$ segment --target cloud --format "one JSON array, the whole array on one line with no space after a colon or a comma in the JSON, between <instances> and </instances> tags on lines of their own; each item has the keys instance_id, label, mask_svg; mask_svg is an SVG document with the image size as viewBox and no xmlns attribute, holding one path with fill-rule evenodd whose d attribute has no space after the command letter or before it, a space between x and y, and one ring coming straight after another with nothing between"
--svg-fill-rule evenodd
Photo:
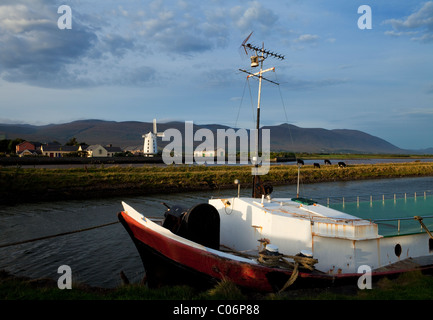
<instances>
[{"instance_id":1,"label":"cloud","mask_svg":"<svg viewBox=\"0 0 433 320\"><path fill-rule=\"evenodd\" d=\"M147 11L142 14L141 20L137 22L139 33L145 41L150 42L160 50L187 55L208 51L220 47L226 47L229 43L229 38L235 29L244 35L248 32L269 30L278 21L278 16L271 10L265 7L257 1L253 1L234 6L211 3L201 4L192 6L182 0L173 4L160 1L156 1L151 3Z\"/></svg>"},{"instance_id":2,"label":"cloud","mask_svg":"<svg viewBox=\"0 0 433 320\"><path fill-rule=\"evenodd\" d=\"M291 90L308 90L325 87L340 85L350 82L350 80L346 79L331 78L314 80L305 80L292 77L286 78L284 77L283 79L279 79L280 83Z\"/></svg>"},{"instance_id":3,"label":"cloud","mask_svg":"<svg viewBox=\"0 0 433 320\"><path fill-rule=\"evenodd\" d=\"M256 34L274 27L279 16L256 0L233 5L223 0L215 1L209 4L191 4L185 1L156 0L148 4L145 9L136 8L136 4L124 3L120 6L116 1L97 1L91 5L79 1L71 2L72 14L72 29L61 30L56 26L60 15L57 11L57 6L44 0L2 0L0 9L0 78L9 82L24 83L34 86L56 88L70 88L116 84L123 85L132 85L135 78L137 86L159 80L160 75L156 73L156 66L161 56L166 55L169 62L171 57L189 58L213 50L227 47L234 30L243 35L254 30ZM152 56L153 65L145 66L150 56ZM163 68L159 67L159 72L164 74L164 67L170 68L164 63ZM137 70L145 71L143 76L137 76Z\"/></svg>"},{"instance_id":4,"label":"cloud","mask_svg":"<svg viewBox=\"0 0 433 320\"><path fill-rule=\"evenodd\" d=\"M433 108L415 108L417 107L412 108L408 107L409 108L398 110L396 112L396 116L399 117L404 120L408 120L410 118L427 120L432 118L433 116Z\"/></svg>"},{"instance_id":5,"label":"cloud","mask_svg":"<svg viewBox=\"0 0 433 320\"><path fill-rule=\"evenodd\" d=\"M278 20L278 16L271 10L263 6L257 1L253 1L248 4L248 7L236 6L230 10L230 14L236 25L242 32L246 32L254 30L257 27L263 30L267 30L273 26L276 22Z\"/></svg>"},{"instance_id":6,"label":"cloud","mask_svg":"<svg viewBox=\"0 0 433 320\"><path fill-rule=\"evenodd\" d=\"M304 35L300 35L295 41L296 42L308 43L312 43L318 41L319 37L318 35L306 34L302 34Z\"/></svg>"},{"instance_id":7,"label":"cloud","mask_svg":"<svg viewBox=\"0 0 433 320\"><path fill-rule=\"evenodd\" d=\"M224 38L228 36L228 33L223 26L219 29L214 27L216 24L215 20L221 21L226 18L222 16L218 17L217 14L207 13L209 20L215 22L212 24L205 19L206 14L201 10L201 6L196 6L199 8L192 8L190 13L188 5L183 2L179 2L178 6L167 6L162 1L158 1L149 6L149 10L143 13L140 21L137 21L138 29L138 33L142 40L150 43L154 51L163 51L167 53L189 54L194 53L198 53L212 49ZM221 27L226 24L220 23Z\"/></svg>"},{"instance_id":8,"label":"cloud","mask_svg":"<svg viewBox=\"0 0 433 320\"><path fill-rule=\"evenodd\" d=\"M383 22L392 26L394 30L385 32L385 34L393 36L412 36L412 40L416 41L427 42L433 41L433 1L428 1L417 11L406 17L402 19L390 19Z\"/></svg>"},{"instance_id":9,"label":"cloud","mask_svg":"<svg viewBox=\"0 0 433 320\"><path fill-rule=\"evenodd\" d=\"M60 30L57 26L58 15L56 10L50 11L39 2L35 1L32 6L20 4L10 5L0 5L0 45L2 49L0 55L1 77L7 81L16 82L24 82L36 85L52 83L56 83L59 75L64 74L66 65L85 55L97 39L95 35L88 30L77 25L73 30Z\"/></svg>"},{"instance_id":10,"label":"cloud","mask_svg":"<svg viewBox=\"0 0 433 320\"><path fill-rule=\"evenodd\" d=\"M134 50L135 46L135 42L131 37L119 35L120 34L114 34L110 33L100 38L102 46L101 50L107 53L107 52L118 58L123 57L129 50Z\"/></svg>"},{"instance_id":11,"label":"cloud","mask_svg":"<svg viewBox=\"0 0 433 320\"><path fill-rule=\"evenodd\" d=\"M123 70L116 72L116 66L121 66L122 59L127 57L128 53L140 47L131 36L118 33L115 29L103 30L105 25L96 19L88 15L84 15L73 6L73 20L72 29L60 30L57 25L57 21L61 15L57 13L57 7L48 4L43 0L28 1L22 0L0 4L0 70L0 77L9 82L24 83L39 87L60 88L71 88L104 85L135 85L142 85L144 81L151 81L155 75L154 68L134 65L130 66L123 65ZM141 76L138 71L145 71Z\"/></svg>"}]
</instances>

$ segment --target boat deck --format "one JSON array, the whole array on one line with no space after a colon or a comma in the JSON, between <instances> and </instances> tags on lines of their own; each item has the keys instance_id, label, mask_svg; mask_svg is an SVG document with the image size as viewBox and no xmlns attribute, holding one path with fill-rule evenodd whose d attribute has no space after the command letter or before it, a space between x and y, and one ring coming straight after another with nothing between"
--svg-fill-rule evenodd
<instances>
[{"instance_id":1,"label":"boat deck","mask_svg":"<svg viewBox=\"0 0 433 320\"><path fill-rule=\"evenodd\" d=\"M239 197L241 198L223 199L213 199L208 202L215 206L220 212L221 217L226 219L228 224L236 223L232 218L236 213L247 212L251 209L257 217L261 216L264 218L252 218L252 225L265 229L266 224L270 228L274 228L277 224L283 233L293 227L294 223L300 223L304 222L304 228L309 228L309 233L313 232L317 236L351 239L355 240L374 239L379 238L377 225L368 220L364 219L324 206L313 201L300 198L291 199L291 198L257 199ZM246 227L242 222L248 219L244 214L243 218L239 217L238 228Z\"/></svg>"},{"instance_id":2,"label":"boat deck","mask_svg":"<svg viewBox=\"0 0 433 320\"><path fill-rule=\"evenodd\" d=\"M413 270L424 269L429 268L433 266L433 256L422 256L420 257L408 258L391 264L386 266L381 267L374 270L376 272L383 272L385 273L394 271L397 272L403 270Z\"/></svg>"}]
</instances>

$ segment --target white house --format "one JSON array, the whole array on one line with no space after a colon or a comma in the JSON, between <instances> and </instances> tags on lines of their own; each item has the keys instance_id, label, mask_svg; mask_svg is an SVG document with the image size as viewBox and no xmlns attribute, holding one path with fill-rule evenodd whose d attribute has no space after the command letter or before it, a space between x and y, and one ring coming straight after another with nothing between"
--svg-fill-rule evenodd
<instances>
[{"instance_id":1,"label":"white house","mask_svg":"<svg viewBox=\"0 0 433 320\"><path fill-rule=\"evenodd\" d=\"M219 148L212 150L194 151L194 158L198 159L199 158L214 158L219 156L220 157L225 157L225 150L222 148Z\"/></svg>"},{"instance_id":2,"label":"white house","mask_svg":"<svg viewBox=\"0 0 433 320\"><path fill-rule=\"evenodd\" d=\"M114 156L115 153L119 153L123 151L118 147L106 146L106 147L99 145L89 145L86 150L88 154L87 156L90 157L110 157Z\"/></svg>"},{"instance_id":3,"label":"white house","mask_svg":"<svg viewBox=\"0 0 433 320\"><path fill-rule=\"evenodd\" d=\"M87 156L90 157L107 157L107 151L103 146L99 145L89 145L86 150L88 154Z\"/></svg>"}]
</instances>

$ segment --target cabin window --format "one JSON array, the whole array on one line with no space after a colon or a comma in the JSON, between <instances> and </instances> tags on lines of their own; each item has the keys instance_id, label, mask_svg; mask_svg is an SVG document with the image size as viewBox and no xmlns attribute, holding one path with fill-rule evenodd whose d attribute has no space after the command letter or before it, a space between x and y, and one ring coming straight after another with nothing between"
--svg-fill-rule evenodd
<instances>
[{"instance_id":1,"label":"cabin window","mask_svg":"<svg viewBox=\"0 0 433 320\"><path fill-rule=\"evenodd\" d=\"M394 249L395 253L396 256L399 257L400 257L400 256L402 252L402 248L400 244L397 244Z\"/></svg>"},{"instance_id":2,"label":"cabin window","mask_svg":"<svg viewBox=\"0 0 433 320\"><path fill-rule=\"evenodd\" d=\"M431 238L429 238L429 252L432 252L433 250L433 239Z\"/></svg>"}]
</instances>

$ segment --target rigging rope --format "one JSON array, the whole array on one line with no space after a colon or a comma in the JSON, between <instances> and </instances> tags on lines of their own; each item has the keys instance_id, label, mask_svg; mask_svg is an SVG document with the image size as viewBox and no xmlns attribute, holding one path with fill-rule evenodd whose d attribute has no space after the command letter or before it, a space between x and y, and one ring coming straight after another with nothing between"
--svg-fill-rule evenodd
<instances>
[{"instance_id":1,"label":"rigging rope","mask_svg":"<svg viewBox=\"0 0 433 320\"><path fill-rule=\"evenodd\" d=\"M255 113L253 100L250 83L248 78L247 78L244 84L243 92L242 95L238 110L237 115L235 121L234 127L236 128L237 127L240 113L240 110L242 106L245 94L245 92L247 84L248 84L249 93L250 97L250 101L252 109L252 120L253 126L255 123Z\"/></svg>"},{"instance_id":2,"label":"rigging rope","mask_svg":"<svg viewBox=\"0 0 433 320\"><path fill-rule=\"evenodd\" d=\"M294 150L294 143L290 126L289 122L285 105L281 90L281 86L279 85L278 84L278 88L282 105L286 120L286 122L289 126L288 126L290 138L290 140L293 150ZM278 72L274 71L276 82L280 82L278 80L277 73ZM296 160L298 160L298 158L296 153L297 152L293 151ZM303 190L304 185L301 177L301 182L302 188Z\"/></svg>"},{"instance_id":3,"label":"rigging rope","mask_svg":"<svg viewBox=\"0 0 433 320\"><path fill-rule=\"evenodd\" d=\"M433 238L433 236L429 229L425 225L422 220L423 220L423 218L419 216L414 216L414 219L419 221L419 222L421 226L427 233L432 240Z\"/></svg>"},{"instance_id":4,"label":"rigging rope","mask_svg":"<svg viewBox=\"0 0 433 320\"><path fill-rule=\"evenodd\" d=\"M234 125L235 129L237 127L237 123L239 118L240 111L243 101L245 93L246 86L247 82L245 82L244 85L242 96L239 106L237 116L235 122L235 127ZM246 81L248 81L247 79Z\"/></svg>"},{"instance_id":5,"label":"rigging rope","mask_svg":"<svg viewBox=\"0 0 433 320\"><path fill-rule=\"evenodd\" d=\"M46 236L27 240L11 243L0 245L0 249L1 248L12 246L43 240L57 237L72 234L91 230L119 223L119 221L116 221L112 222L101 225L91 227L62 233Z\"/></svg>"},{"instance_id":6,"label":"rigging rope","mask_svg":"<svg viewBox=\"0 0 433 320\"><path fill-rule=\"evenodd\" d=\"M252 110L252 118L253 128L255 124L255 110L253 101L253 97L252 96L250 83L248 77L247 79L248 85L250 97Z\"/></svg>"}]
</instances>

